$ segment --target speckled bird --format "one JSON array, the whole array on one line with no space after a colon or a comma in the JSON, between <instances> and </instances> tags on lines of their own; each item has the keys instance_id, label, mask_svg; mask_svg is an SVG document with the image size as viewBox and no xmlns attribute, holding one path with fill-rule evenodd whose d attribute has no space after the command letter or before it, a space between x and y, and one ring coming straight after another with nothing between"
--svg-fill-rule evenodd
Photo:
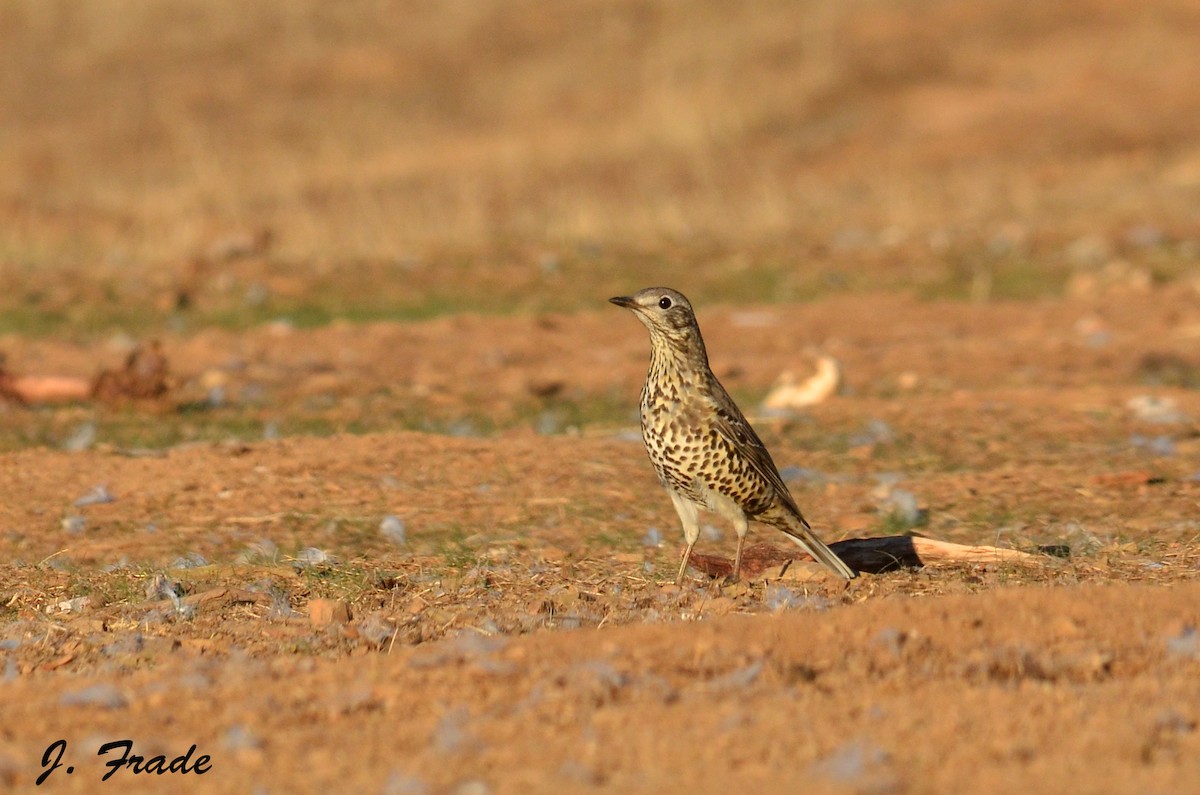
<instances>
[{"instance_id":1,"label":"speckled bird","mask_svg":"<svg viewBox=\"0 0 1200 795\"><path fill-rule=\"evenodd\" d=\"M733 576L739 578L749 520L761 521L782 531L817 560L844 579L853 579L857 574L815 535L784 483L766 447L711 370L704 342L691 305L684 295L667 287L645 288L632 296L610 298L612 303L631 310L649 331L651 340L650 365L640 398L641 429L646 449L659 478L672 499L682 525L687 547L675 583L681 583L699 534L699 510L706 510L731 521L738 539Z\"/></svg>"}]
</instances>

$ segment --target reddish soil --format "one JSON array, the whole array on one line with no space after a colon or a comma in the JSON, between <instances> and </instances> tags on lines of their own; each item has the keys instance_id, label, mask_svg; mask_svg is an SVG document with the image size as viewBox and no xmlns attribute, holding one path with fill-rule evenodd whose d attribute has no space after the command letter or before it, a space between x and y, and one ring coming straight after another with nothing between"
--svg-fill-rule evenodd
<instances>
[{"instance_id":1,"label":"reddish soil","mask_svg":"<svg viewBox=\"0 0 1200 795\"><path fill-rule=\"evenodd\" d=\"M0 603L0 791L379 792L395 795L555 792L1200 792L1200 65L1195 2L1075 0L1020 10L1001 0L793 2L363 3L131 2L14 0L0 7ZM802 562L733 584L694 572L674 586L681 531L639 443L635 405L648 354L645 329L604 299L663 282L694 299L716 372L755 423L805 514L827 542L908 534L1027 551L1028 561L918 565L840 582ZM840 363L838 391L805 410L770 414L759 407L781 374L808 375L818 354ZM15 384L84 384L156 339L144 383L110 375L95 397L16 401ZM100 747L126 738L151 765L187 765L189 772L110 772ZM731 557L730 528L707 527L697 552ZM785 546L774 530L755 527L752 542Z\"/></svg>"},{"instance_id":2,"label":"reddish soil","mask_svg":"<svg viewBox=\"0 0 1200 795\"><path fill-rule=\"evenodd\" d=\"M800 416L758 420L800 503L827 539L895 533L895 518L881 515L879 485L891 472L929 514L923 533L964 543L1065 548L1032 564L953 565L864 576L848 586L828 578L722 584L694 574L682 589L667 585L679 547L674 514L645 461L632 420L548 435L518 426L479 438L411 432L190 442L158 453L104 441L78 453L34 448L5 455L2 508L8 727L0 754L6 780L27 788L49 743L67 738L76 774L53 773L56 789L91 792L106 769L94 753L104 741L131 737L146 754L209 753L214 769L183 786L240 792L248 779L284 788L447 792L477 779L496 792L726 788L745 781L777 791L963 791L1155 789L1186 790L1200 780L1197 739L1197 522L1200 395L1191 389L1147 385L1161 359L1186 361L1200 312L1191 288L1112 294L1089 301L973 306L878 298L831 300L797 308L701 309L717 369L744 394L762 391L777 371L806 363L787 349L818 343L843 361L844 391ZM646 355L643 329L609 308L566 318L449 321L294 332L275 345L271 330L166 340L165 355L202 373L236 351L277 406L319 393L340 422L390 383L389 401L434 392L442 408L480 406L483 414L527 401L529 385L556 379L579 400L611 389L632 408ZM13 360L65 367L104 352L43 342L14 348ZM1139 418L1127 401L1147 394L1175 402L1168 423ZM397 547L378 527L389 513L405 521L406 545ZM137 409L80 409L104 432L108 419ZM354 367L306 369L304 362L336 361L353 348ZM114 775L133 788L166 786L122 771ZM729 530L700 551L730 554ZM100 485L112 502L73 506ZM482 381L492 382L494 403L476 400ZM662 545L643 541L649 526L660 527ZM488 342L468 356L466 339ZM754 541L779 541L760 527Z\"/></svg>"}]
</instances>

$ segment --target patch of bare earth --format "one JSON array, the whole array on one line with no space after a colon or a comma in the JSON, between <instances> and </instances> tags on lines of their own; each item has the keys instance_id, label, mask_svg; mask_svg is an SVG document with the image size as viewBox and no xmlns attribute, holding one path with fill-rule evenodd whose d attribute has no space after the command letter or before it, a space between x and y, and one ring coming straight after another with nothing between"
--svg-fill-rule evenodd
<instances>
[{"instance_id":1,"label":"patch of bare earth","mask_svg":"<svg viewBox=\"0 0 1200 795\"><path fill-rule=\"evenodd\" d=\"M172 780L171 787L240 793L253 780L287 791L464 791L469 785L495 792L720 791L739 786L825 792L1189 791L1200 781L1198 587L1109 584L1069 588L1011 587L981 595L871 599L868 585L846 606L813 605L772 615L711 617L701 621L551 632L513 638L468 629L451 640L329 659L239 652L225 630L199 640L147 640L139 651L154 663L121 674L34 674L6 683L6 729L0 756L8 782L27 788L45 747L62 737L73 773L51 772L53 791L94 792L120 748L100 758L96 749L107 740L131 738L136 752L173 758L193 745L213 759L207 774ZM110 783L135 792L161 789L164 782L122 768ZM678 614L673 594L663 607Z\"/></svg>"},{"instance_id":2,"label":"patch of bare earth","mask_svg":"<svg viewBox=\"0 0 1200 795\"><path fill-rule=\"evenodd\" d=\"M810 367L806 344L837 354L845 377L841 393L805 412L757 421L801 504L828 541L916 530L958 543L1000 545L1036 553L1033 562L945 565L864 576L848 586L809 569L734 585L693 575L682 589L668 584L679 549L675 516L646 463L631 415L646 356L642 329L614 310L548 318L464 318L420 324L203 335L164 342L182 397L233 354L242 362L224 374L233 403L250 385L301 414L314 394L332 422L435 394L447 418L469 406L507 430L456 436L397 430L264 440L260 430L158 450L105 441L109 421L137 407L63 409L96 424L98 438L81 452L34 448L3 455L0 549L7 728L0 744L0 774L21 789L42 773L42 752L61 737L75 774L50 773L56 789L90 792L121 748L96 756L103 742L131 738L143 755L210 754L212 771L172 783L212 791L241 791L249 779L284 789L451 791L478 781L494 792L726 788L748 782L777 791L1102 790L1115 779L1143 788L1185 789L1200 781L1196 741L1198 505L1196 391L1160 383L1163 360L1185 368L1199 311L1188 288L1033 304L918 303L901 298L834 299L805 306L701 310L717 370L751 402L781 369ZM628 416L547 435L531 427L561 406L535 394L549 382L581 404L611 392ZM106 351L41 342L14 345L14 360L77 370ZM162 787L160 779L122 769L113 778L134 789ZM699 551L730 555L732 534L720 527ZM40 410L9 406L3 420L18 429ZM158 405L145 421L177 424L181 409ZM910 494L919 514L906 520L896 492ZM754 541L782 542L762 527ZM476 400L487 383L495 403Z\"/></svg>"}]
</instances>

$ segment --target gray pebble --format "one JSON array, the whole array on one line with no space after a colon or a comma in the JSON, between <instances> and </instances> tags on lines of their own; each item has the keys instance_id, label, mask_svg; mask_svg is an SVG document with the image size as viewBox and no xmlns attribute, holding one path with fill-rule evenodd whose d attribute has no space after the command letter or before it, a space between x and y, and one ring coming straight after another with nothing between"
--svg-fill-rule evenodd
<instances>
[{"instance_id":1,"label":"gray pebble","mask_svg":"<svg viewBox=\"0 0 1200 795\"><path fill-rule=\"evenodd\" d=\"M105 485L101 484L94 487L88 492L74 501L73 505L76 507L83 507L114 502L116 498L110 493Z\"/></svg>"},{"instance_id":2,"label":"gray pebble","mask_svg":"<svg viewBox=\"0 0 1200 795\"><path fill-rule=\"evenodd\" d=\"M124 708L129 704L128 699L121 691L111 684L100 683L79 689L67 692L60 697L59 703L64 706L85 706L112 709Z\"/></svg>"},{"instance_id":3,"label":"gray pebble","mask_svg":"<svg viewBox=\"0 0 1200 795\"><path fill-rule=\"evenodd\" d=\"M86 528L86 519L82 516L74 515L62 519L61 523L63 530L71 534L79 534Z\"/></svg>"},{"instance_id":4,"label":"gray pebble","mask_svg":"<svg viewBox=\"0 0 1200 795\"><path fill-rule=\"evenodd\" d=\"M406 526L404 521L393 515L388 515L380 522L380 530L387 539L398 546L403 546L407 543L406 534Z\"/></svg>"}]
</instances>

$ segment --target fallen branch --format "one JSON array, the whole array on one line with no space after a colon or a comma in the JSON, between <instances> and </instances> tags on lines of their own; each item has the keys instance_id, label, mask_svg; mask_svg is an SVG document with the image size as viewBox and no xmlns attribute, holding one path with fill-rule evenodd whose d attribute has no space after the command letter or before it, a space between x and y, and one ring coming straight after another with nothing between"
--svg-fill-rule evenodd
<instances>
[{"instance_id":1,"label":"fallen branch","mask_svg":"<svg viewBox=\"0 0 1200 795\"><path fill-rule=\"evenodd\" d=\"M156 400L166 395L170 388L167 360L158 341L145 346L138 345L128 356L123 367L104 369L92 380L71 376L17 376L6 370L0 356L0 400L8 400L22 405L76 402L92 399L109 403L119 403L134 400Z\"/></svg>"},{"instance_id":2,"label":"fallen branch","mask_svg":"<svg viewBox=\"0 0 1200 795\"><path fill-rule=\"evenodd\" d=\"M917 536L888 536L875 538L848 539L830 544L830 548L852 568L859 572L876 574L903 568L916 568L939 563L992 563L996 562L1037 563L1042 556L1011 549L988 546L964 545ZM743 554L742 574L745 579L758 579L775 569L778 575L789 569L793 561L812 561L811 557L797 547L781 548L769 543L759 543L748 547ZM732 576L733 561L723 556L693 553L690 566L714 578Z\"/></svg>"},{"instance_id":3,"label":"fallen branch","mask_svg":"<svg viewBox=\"0 0 1200 795\"><path fill-rule=\"evenodd\" d=\"M88 380L67 376L16 376L0 371L0 397L23 405L49 403L82 401L90 398L92 387Z\"/></svg>"}]
</instances>

